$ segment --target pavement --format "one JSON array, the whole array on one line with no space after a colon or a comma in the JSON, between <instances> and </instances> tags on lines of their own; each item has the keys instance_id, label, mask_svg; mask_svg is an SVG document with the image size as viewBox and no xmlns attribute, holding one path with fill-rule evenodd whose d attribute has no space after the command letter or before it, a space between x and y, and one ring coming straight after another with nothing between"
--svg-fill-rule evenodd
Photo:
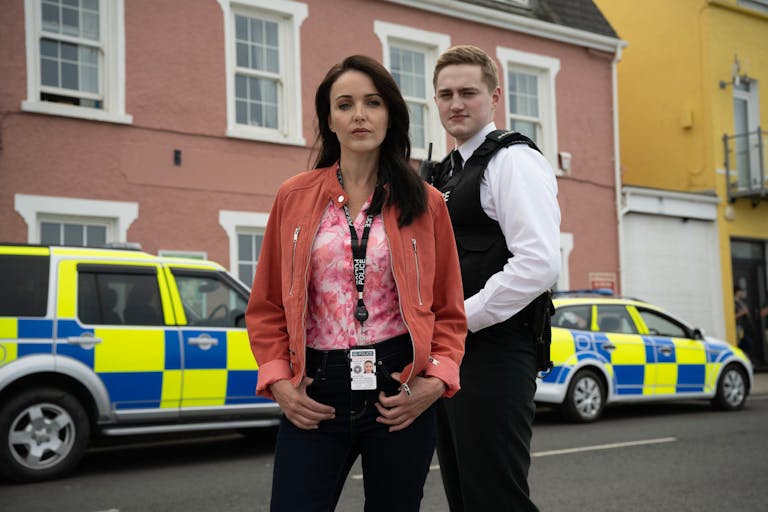
<instances>
[{"instance_id":1,"label":"pavement","mask_svg":"<svg viewBox=\"0 0 768 512\"><path fill-rule=\"evenodd\" d=\"M749 394L755 395L760 394L768 394L768 371L762 369L754 372L753 386Z\"/></svg>"}]
</instances>

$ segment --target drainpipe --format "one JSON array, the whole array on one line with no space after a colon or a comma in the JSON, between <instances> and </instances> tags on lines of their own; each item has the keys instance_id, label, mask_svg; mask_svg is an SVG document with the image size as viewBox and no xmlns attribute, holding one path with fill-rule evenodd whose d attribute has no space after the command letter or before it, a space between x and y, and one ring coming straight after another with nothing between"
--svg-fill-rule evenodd
<instances>
[{"instance_id":1,"label":"drainpipe","mask_svg":"<svg viewBox=\"0 0 768 512\"><path fill-rule=\"evenodd\" d=\"M624 260L623 233L623 217L627 210L622 204L622 191L621 170L620 149L619 126L618 83L618 77L617 66L621 59L623 48L627 46L626 42L622 41L617 44L616 49L612 63L612 98L613 118L614 168L615 190L615 195L617 219L618 253L619 289L620 293L624 294Z\"/></svg>"}]
</instances>

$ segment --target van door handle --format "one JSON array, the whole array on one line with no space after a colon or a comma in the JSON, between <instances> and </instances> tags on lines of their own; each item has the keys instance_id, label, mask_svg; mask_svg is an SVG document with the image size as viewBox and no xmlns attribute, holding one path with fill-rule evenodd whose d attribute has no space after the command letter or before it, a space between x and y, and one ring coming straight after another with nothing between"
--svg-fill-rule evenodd
<instances>
[{"instance_id":1,"label":"van door handle","mask_svg":"<svg viewBox=\"0 0 768 512\"><path fill-rule=\"evenodd\" d=\"M613 345L615 344L609 342L602 345L602 348L606 350L614 350L616 349L616 345Z\"/></svg>"},{"instance_id":2,"label":"van door handle","mask_svg":"<svg viewBox=\"0 0 768 512\"><path fill-rule=\"evenodd\" d=\"M214 338L209 335L204 333L197 337L191 338L188 339L188 344L197 346L203 350L207 350L214 346L218 346L218 339Z\"/></svg>"},{"instance_id":3,"label":"van door handle","mask_svg":"<svg viewBox=\"0 0 768 512\"><path fill-rule=\"evenodd\" d=\"M71 336L66 338L67 344L74 345L78 345L85 349L92 349L96 344L100 344L103 340L101 338L97 338L91 333L84 333L80 336Z\"/></svg>"},{"instance_id":4,"label":"van door handle","mask_svg":"<svg viewBox=\"0 0 768 512\"><path fill-rule=\"evenodd\" d=\"M659 352L663 355L668 356L672 354L672 348L668 346L662 346L658 348Z\"/></svg>"}]
</instances>

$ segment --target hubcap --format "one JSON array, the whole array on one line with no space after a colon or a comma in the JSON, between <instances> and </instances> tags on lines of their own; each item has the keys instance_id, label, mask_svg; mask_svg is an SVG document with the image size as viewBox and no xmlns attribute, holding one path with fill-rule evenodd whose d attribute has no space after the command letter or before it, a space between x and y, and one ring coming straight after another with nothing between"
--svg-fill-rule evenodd
<instances>
[{"instance_id":1,"label":"hubcap","mask_svg":"<svg viewBox=\"0 0 768 512\"><path fill-rule=\"evenodd\" d=\"M726 373L723 382L723 387L724 397L727 403L732 406L738 406L743 401L746 391L746 385L740 372L736 370L731 370Z\"/></svg>"},{"instance_id":2,"label":"hubcap","mask_svg":"<svg viewBox=\"0 0 768 512\"><path fill-rule=\"evenodd\" d=\"M42 403L32 405L23 410L12 422L8 442L12 455L21 465L33 470L40 470L54 466L66 458L73 446L76 436L76 432L72 417L62 408L52 403Z\"/></svg>"},{"instance_id":3,"label":"hubcap","mask_svg":"<svg viewBox=\"0 0 768 512\"><path fill-rule=\"evenodd\" d=\"M583 377L578 380L574 388L574 405L580 416L585 419L590 419L596 416L602 405L602 399L599 384L593 378L587 377Z\"/></svg>"}]
</instances>

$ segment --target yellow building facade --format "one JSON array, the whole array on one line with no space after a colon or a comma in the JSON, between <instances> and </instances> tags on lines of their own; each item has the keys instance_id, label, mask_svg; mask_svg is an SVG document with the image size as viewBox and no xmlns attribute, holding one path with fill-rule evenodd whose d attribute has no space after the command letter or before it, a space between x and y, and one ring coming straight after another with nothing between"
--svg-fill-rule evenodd
<instances>
[{"instance_id":1,"label":"yellow building facade","mask_svg":"<svg viewBox=\"0 0 768 512\"><path fill-rule=\"evenodd\" d=\"M768 319L760 316L768 312L767 256L768 250L768 97L768 0L596 0L598 6L626 44L618 69L618 110L622 188L620 223L622 291L626 294L637 294L680 312L682 316L700 322L706 332L736 344L745 328L751 339L750 354L758 367L768 362ZM739 328L735 319L734 286L744 289L750 320Z\"/></svg>"}]
</instances>

